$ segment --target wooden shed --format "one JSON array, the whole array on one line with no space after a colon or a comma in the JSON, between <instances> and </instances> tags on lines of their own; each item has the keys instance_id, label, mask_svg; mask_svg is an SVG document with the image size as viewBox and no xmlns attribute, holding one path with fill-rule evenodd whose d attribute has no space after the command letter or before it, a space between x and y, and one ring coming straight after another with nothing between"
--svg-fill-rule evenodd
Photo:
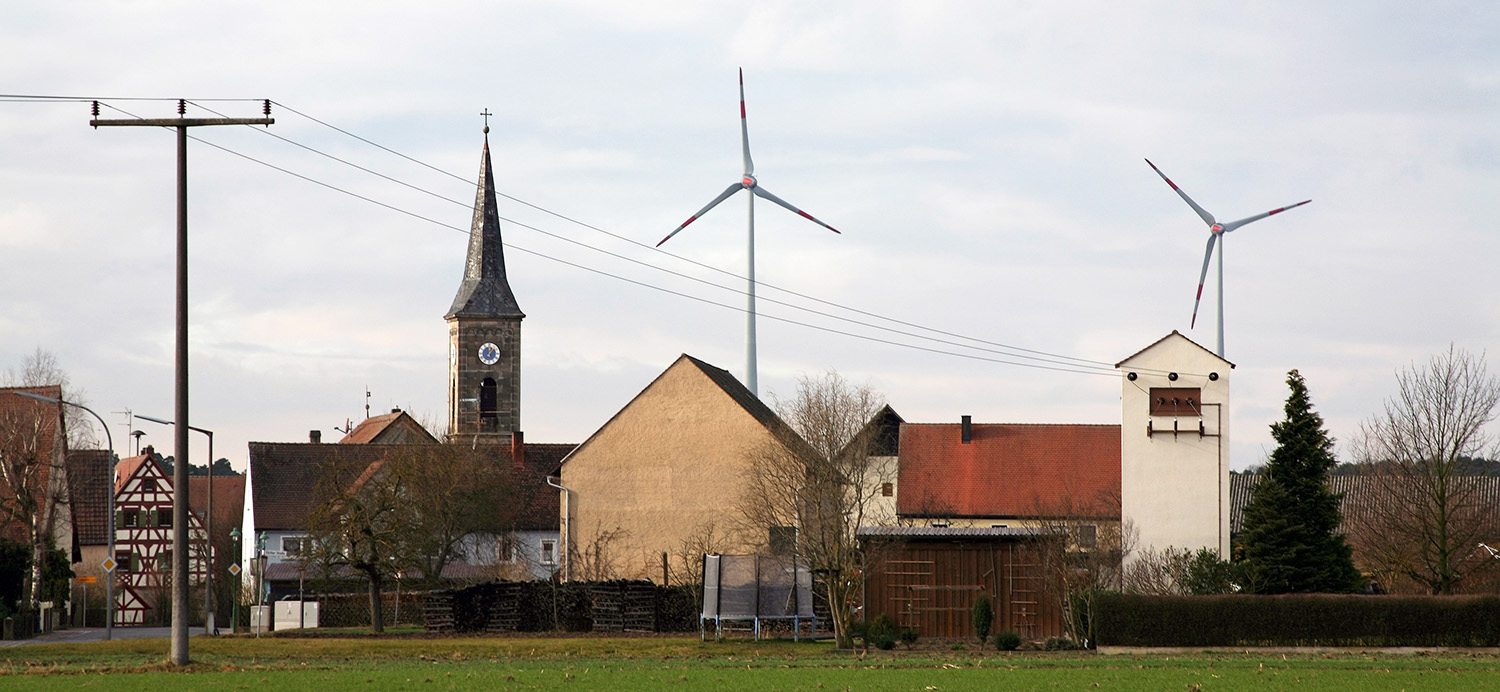
<instances>
[{"instance_id":1,"label":"wooden shed","mask_svg":"<svg viewBox=\"0 0 1500 692\"><path fill-rule=\"evenodd\" d=\"M860 529L858 534L867 556L864 602L867 619L887 612L903 626L912 627L923 637L972 637L972 608L979 593L989 593L996 610L992 632L1014 631L1026 639L1040 639L1063 634L1059 609L1047 592L1037 542L1041 531L1035 528L909 527L869 527Z\"/></svg>"}]
</instances>

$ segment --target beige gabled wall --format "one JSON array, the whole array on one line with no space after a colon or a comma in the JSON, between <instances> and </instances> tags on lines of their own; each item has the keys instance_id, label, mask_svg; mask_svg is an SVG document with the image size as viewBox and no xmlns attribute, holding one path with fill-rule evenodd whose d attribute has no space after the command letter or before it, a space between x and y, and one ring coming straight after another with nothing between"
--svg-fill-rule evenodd
<instances>
[{"instance_id":1,"label":"beige gabled wall","mask_svg":"<svg viewBox=\"0 0 1500 692\"><path fill-rule=\"evenodd\" d=\"M748 541L723 537L732 533L742 482L748 466L747 452L759 445L776 443L770 431L685 356L678 360L564 461L560 481L566 489L561 510L568 574L573 579L583 578L589 562L607 561L615 577L662 579L662 552L669 553L675 569L685 545L704 535L710 524L721 542L713 548L726 552L741 552L758 547Z\"/></svg>"}]
</instances>

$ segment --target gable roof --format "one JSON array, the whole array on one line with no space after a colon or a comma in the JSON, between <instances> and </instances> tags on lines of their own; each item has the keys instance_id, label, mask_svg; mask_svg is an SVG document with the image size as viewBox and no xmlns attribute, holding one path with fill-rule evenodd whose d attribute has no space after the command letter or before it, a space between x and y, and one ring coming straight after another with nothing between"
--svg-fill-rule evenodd
<instances>
[{"instance_id":1,"label":"gable roof","mask_svg":"<svg viewBox=\"0 0 1500 692\"><path fill-rule=\"evenodd\" d=\"M73 516L75 540L80 546L93 545L107 545L109 536L109 519L108 515L112 453L108 450L75 450L69 452L67 457L69 494Z\"/></svg>"},{"instance_id":2,"label":"gable roof","mask_svg":"<svg viewBox=\"0 0 1500 692\"><path fill-rule=\"evenodd\" d=\"M752 393L729 372L687 354L682 354L582 443L578 445L559 462L558 469L552 472L555 476L574 454L588 446L605 430L672 371L681 367L692 367L703 375L741 409L787 444L803 446L807 444L764 403Z\"/></svg>"},{"instance_id":3,"label":"gable roof","mask_svg":"<svg viewBox=\"0 0 1500 692\"><path fill-rule=\"evenodd\" d=\"M151 446L147 446L144 454L120 460L116 467L116 471L114 491L117 496L123 489L128 480L136 475L140 468L150 462L154 463L154 453ZM162 474L170 486L172 478L163 472Z\"/></svg>"},{"instance_id":4,"label":"gable roof","mask_svg":"<svg viewBox=\"0 0 1500 692\"><path fill-rule=\"evenodd\" d=\"M381 443L395 444L408 443L437 443L436 439L422 425L406 412L397 409L389 413L367 418L354 428L343 438L339 440L339 444L358 444Z\"/></svg>"},{"instance_id":5,"label":"gable roof","mask_svg":"<svg viewBox=\"0 0 1500 692\"><path fill-rule=\"evenodd\" d=\"M244 531L285 530L301 530L309 512L313 509L316 487L331 463L343 465L358 474L397 445L249 442L249 478L253 488L255 527L244 527Z\"/></svg>"},{"instance_id":6,"label":"gable roof","mask_svg":"<svg viewBox=\"0 0 1500 692\"><path fill-rule=\"evenodd\" d=\"M987 518L1053 516L1064 513L1118 519L1121 476L1121 427L1117 425L1035 424L973 424L971 443L961 443L961 424L903 424L900 431L897 511L900 516Z\"/></svg>"},{"instance_id":7,"label":"gable roof","mask_svg":"<svg viewBox=\"0 0 1500 692\"><path fill-rule=\"evenodd\" d=\"M1179 338L1196 347L1211 356L1228 364L1232 370L1236 365L1221 357L1216 353L1211 350L1206 348L1176 330L1173 331L1115 364L1114 367L1118 368L1140 355L1175 337Z\"/></svg>"}]
</instances>

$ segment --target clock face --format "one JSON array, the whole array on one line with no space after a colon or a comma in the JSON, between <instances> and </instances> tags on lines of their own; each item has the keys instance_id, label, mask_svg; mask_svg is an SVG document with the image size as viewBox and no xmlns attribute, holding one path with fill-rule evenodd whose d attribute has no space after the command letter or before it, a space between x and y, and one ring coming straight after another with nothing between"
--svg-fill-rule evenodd
<instances>
[{"instance_id":1,"label":"clock face","mask_svg":"<svg viewBox=\"0 0 1500 692\"><path fill-rule=\"evenodd\" d=\"M493 365L498 361L500 354L499 348L494 343L486 342L479 347L478 352L478 356L482 363L486 365Z\"/></svg>"}]
</instances>

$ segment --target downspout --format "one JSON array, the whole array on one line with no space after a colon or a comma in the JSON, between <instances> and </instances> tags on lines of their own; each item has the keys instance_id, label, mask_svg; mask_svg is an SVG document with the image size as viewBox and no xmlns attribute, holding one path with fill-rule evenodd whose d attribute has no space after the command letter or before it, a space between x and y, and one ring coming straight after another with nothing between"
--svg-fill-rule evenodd
<instances>
[{"instance_id":1,"label":"downspout","mask_svg":"<svg viewBox=\"0 0 1500 692\"><path fill-rule=\"evenodd\" d=\"M553 481L554 476L548 475L545 479L547 484L562 491L563 495L561 518L562 522L562 539L559 546L560 558L563 568L563 581L571 581L571 552L569 548L572 538L569 519L571 512L571 506L570 499L572 491L559 483Z\"/></svg>"}]
</instances>

